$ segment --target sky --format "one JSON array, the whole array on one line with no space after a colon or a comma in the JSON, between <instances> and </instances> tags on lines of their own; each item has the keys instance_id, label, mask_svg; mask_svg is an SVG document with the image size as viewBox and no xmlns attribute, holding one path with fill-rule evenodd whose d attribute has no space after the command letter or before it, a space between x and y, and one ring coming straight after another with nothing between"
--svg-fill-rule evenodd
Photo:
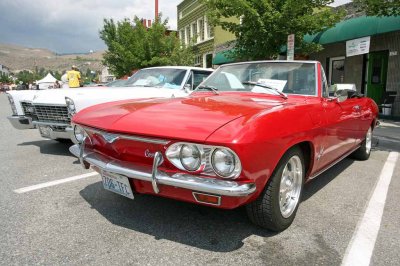
<instances>
[{"instance_id":1,"label":"sky","mask_svg":"<svg viewBox=\"0 0 400 266\"><path fill-rule=\"evenodd\" d=\"M115 20L120 20L124 18L133 18L135 15L141 18L154 19L154 0L0 0L0 43L15 44L35 48L46 48L54 52L61 53L87 52L91 50L97 51L106 49L106 48L98 33L102 27L104 18L112 18ZM163 18L169 18L169 25L171 29L176 29L177 21L176 22L177 11L176 6L183 0L159 0L159 12L163 13ZM351 0L336 0L334 6L345 3Z\"/></svg>"}]
</instances>

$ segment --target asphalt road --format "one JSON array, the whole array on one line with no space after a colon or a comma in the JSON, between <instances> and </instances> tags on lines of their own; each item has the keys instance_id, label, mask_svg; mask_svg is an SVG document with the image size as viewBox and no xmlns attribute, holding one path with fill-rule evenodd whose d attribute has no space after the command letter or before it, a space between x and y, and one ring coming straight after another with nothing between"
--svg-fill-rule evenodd
<instances>
[{"instance_id":1,"label":"asphalt road","mask_svg":"<svg viewBox=\"0 0 400 266\"><path fill-rule=\"evenodd\" d=\"M294 222L290 228L279 234L271 233L251 224L242 208L230 211L214 209L151 196L139 195L133 201L104 190L98 175L20 194L13 191L21 188L88 173L68 151L68 145L41 138L36 130L19 131L11 127L6 117L11 112L5 94L0 95L0 265L40 264L47 265L67 264L72 265L125 265L129 264L160 265L341 265L353 237L360 224L390 151L400 152L400 124L385 122L375 132L374 149L369 160L364 162L346 159L306 185L303 199ZM388 189L382 218L371 257L371 265L400 265L400 210L399 206L400 178L400 157L395 163L395 169Z\"/></svg>"}]
</instances>

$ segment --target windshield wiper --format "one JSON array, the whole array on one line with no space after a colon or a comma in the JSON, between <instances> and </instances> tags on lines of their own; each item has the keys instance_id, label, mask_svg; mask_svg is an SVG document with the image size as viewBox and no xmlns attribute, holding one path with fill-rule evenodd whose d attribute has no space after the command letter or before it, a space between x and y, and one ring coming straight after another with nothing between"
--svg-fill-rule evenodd
<instances>
[{"instance_id":1,"label":"windshield wiper","mask_svg":"<svg viewBox=\"0 0 400 266\"><path fill-rule=\"evenodd\" d=\"M216 87L207 85L200 85L193 91L196 91L200 89L203 89L208 90L213 92L214 94L219 95L218 90Z\"/></svg>"},{"instance_id":2,"label":"windshield wiper","mask_svg":"<svg viewBox=\"0 0 400 266\"><path fill-rule=\"evenodd\" d=\"M279 95L284 99L286 99L288 98L286 94L282 92L277 89L263 83L256 82L250 81L246 81L242 82L242 84L249 85L253 85L258 86L271 90L275 92Z\"/></svg>"}]
</instances>

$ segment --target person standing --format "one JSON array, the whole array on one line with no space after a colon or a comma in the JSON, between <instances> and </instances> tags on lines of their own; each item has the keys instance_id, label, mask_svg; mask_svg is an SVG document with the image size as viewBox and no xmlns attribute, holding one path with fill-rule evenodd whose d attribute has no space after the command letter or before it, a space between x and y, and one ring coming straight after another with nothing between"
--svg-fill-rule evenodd
<instances>
[{"instance_id":1,"label":"person standing","mask_svg":"<svg viewBox=\"0 0 400 266\"><path fill-rule=\"evenodd\" d=\"M67 71L67 78L69 85L70 88L76 88L80 87L81 75L76 66L75 67L73 64L72 69L73 70Z\"/></svg>"}]
</instances>

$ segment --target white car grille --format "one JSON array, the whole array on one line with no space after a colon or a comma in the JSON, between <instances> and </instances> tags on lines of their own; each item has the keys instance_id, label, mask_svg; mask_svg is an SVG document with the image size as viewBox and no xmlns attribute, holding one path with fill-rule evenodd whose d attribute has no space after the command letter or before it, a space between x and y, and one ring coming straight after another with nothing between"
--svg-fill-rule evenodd
<instances>
[{"instance_id":1,"label":"white car grille","mask_svg":"<svg viewBox=\"0 0 400 266\"><path fill-rule=\"evenodd\" d=\"M35 111L39 122L49 122L53 123L70 124L70 119L68 115L68 111L67 106L47 105L35 105Z\"/></svg>"},{"instance_id":2,"label":"white car grille","mask_svg":"<svg viewBox=\"0 0 400 266\"><path fill-rule=\"evenodd\" d=\"M35 116L35 111L31 102L21 102L21 104L23 111L26 116L33 117Z\"/></svg>"}]
</instances>

